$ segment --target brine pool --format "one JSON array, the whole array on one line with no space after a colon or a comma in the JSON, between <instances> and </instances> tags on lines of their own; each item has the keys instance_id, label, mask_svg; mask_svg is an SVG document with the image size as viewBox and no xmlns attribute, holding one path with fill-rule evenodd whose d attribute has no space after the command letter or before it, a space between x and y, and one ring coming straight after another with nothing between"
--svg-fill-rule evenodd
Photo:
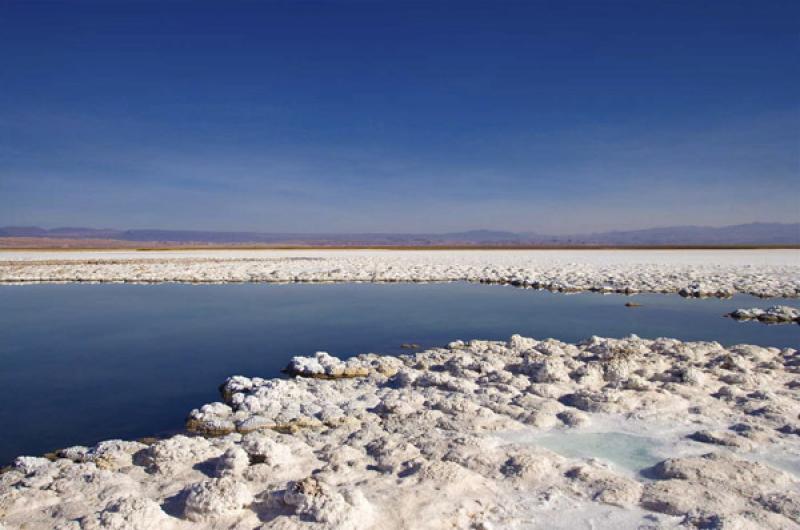
<instances>
[{"instance_id":1,"label":"brine pool","mask_svg":"<svg viewBox=\"0 0 800 530\"><path fill-rule=\"evenodd\" d=\"M696 456L711 452L728 451L725 447L716 446L690 440L686 436L691 430L682 432L666 429L660 433L649 432L645 435L621 431L582 431L578 429L555 429L543 432L535 429L524 430L494 433L495 437L506 443L533 445L547 449L564 457L583 460L598 459L621 473L648 479L648 470L665 459L680 456ZM763 463L792 474L800 479L800 455L792 453L776 447L770 447L769 451L758 450L736 453L737 457Z\"/></svg>"},{"instance_id":2,"label":"brine pool","mask_svg":"<svg viewBox=\"0 0 800 530\"><path fill-rule=\"evenodd\" d=\"M724 344L748 343L781 347L800 346L800 325L769 326L752 322L736 322L721 315L740 307L766 307L780 303L797 306L797 301L766 300L743 295L728 299L686 299L673 295L638 295L564 294L479 284L450 283L442 284L322 284L134 285L46 284L0 287L0 426L0 464L22 454L39 454L62 447L114 438L132 439L180 430L188 410L219 398L216 387L229 375L277 377L292 355L307 355L321 349L343 357L365 352L403 353L402 343L436 347L456 339L505 339L514 334L575 342L593 335L620 337L634 333L647 338L663 336L687 340L716 340ZM624 307L629 300L642 307Z\"/></svg>"}]
</instances>

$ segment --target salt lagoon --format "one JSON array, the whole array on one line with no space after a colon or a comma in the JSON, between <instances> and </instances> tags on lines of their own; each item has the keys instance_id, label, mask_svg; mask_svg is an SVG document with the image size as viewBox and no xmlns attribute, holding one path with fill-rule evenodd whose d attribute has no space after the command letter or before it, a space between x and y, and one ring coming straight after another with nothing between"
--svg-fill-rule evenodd
<instances>
[{"instance_id":1,"label":"salt lagoon","mask_svg":"<svg viewBox=\"0 0 800 530\"><path fill-rule=\"evenodd\" d=\"M54 281L238 283L244 262L195 261L187 265L191 278L164 272L182 268L157 256L123 263L118 271L86 259L69 264L39 256L0 271L8 285L2 288L4 380L6 425L21 426L6 449L8 456L60 448L47 457L18 457L0 478L0 521L9 527L200 528L243 527L284 528L431 528L728 527L791 528L800 525L800 484L795 473L800 456L798 326L764 326L722 317L740 308L768 308L776 302L739 293L793 298L798 292L796 253L597 253L582 263L556 256L536 272L528 254L515 266L512 254L404 253L376 253L283 259L264 282L338 283L334 285L26 285ZM624 291L637 296L555 293L475 282L546 288L555 291ZM365 276L351 273L368 263L381 265ZM457 283L415 285L432 279ZM152 440L130 441L143 435L160 435Z\"/></svg>"}]
</instances>

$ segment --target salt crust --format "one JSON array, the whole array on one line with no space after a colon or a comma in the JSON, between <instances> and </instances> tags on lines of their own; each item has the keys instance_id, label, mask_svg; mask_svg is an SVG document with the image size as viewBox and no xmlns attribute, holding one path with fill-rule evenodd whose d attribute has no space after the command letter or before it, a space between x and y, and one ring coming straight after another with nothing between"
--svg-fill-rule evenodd
<instances>
[{"instance_id":1,"label":"salt crust","mask_svg":"<svg viewBox=\"0 0 800 530\"><path fill-rule=\"evenodd\" d=\"M800 309L787 306L779 306L770 307L766 309L754 308L744 309L738 309L727 315L738 320L757 320L764 323L771 324L778 324L795 322L800 323Z\"/></svg>"},{"instance_id":2,"label":"salt crust","mask_svg":"<svg viewBox=\"0 0 800 530\"><path fill-rule=\"evenodd\" d=\"M293 359L289 369L299 376L288 379L230 377L222 387L224 400L190 412L189 429L208 435L178 435L149 444L116 440L60 450L54 458L20 457L0 478L0 520L6 528L57 529L304 528L384 529L389 528L800 528L800 483L795 475L767 464L752 455L800 457L800 358L796 350L740 345L726 348L715 342L593 338L578 344L513 336L507 342L455 341L450 346L398 357L367 355L344 361L325 355ZM534 444L503 441L497 433L527 430L577 432L610 419L652 437L673 438L692 452L677 452L641 474L627 473L602 460L566 458Z\"/></svg>"},{"instance_id":3,"label":"salt crust","mask_svg":"<svg viewBox=\"0 0 800 530\"><path fill-rule=\"evenodd\" d=\"M120 282L143 283L174 282L211 283L267 282L272 283L303 282L426 282L464 281L502 284L564 292L592 291L606 293L678 293L686 297L727 296L739 293L773 297L796 297L800 295L800 252L795 250L681 251L634 250L558 251L322 251L318 250L298 251L265 250L261 251L51 252L0 252L0 283L61 282Z\"/></svg>"}]
</instances>

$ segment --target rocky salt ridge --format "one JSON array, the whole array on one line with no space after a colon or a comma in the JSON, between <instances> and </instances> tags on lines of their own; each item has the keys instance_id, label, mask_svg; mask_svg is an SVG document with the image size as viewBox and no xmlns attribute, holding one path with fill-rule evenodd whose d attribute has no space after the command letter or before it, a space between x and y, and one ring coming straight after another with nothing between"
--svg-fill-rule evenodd
<instances>
[{"instance_id":1,"label":"rocky salt ridge","mask_svg":"<svg viewBox=\"0 0 800 530\"><path fill-rule=\"evenodd\" d=\"M770 324L791 323L793 322L800 323L800 309L787 306L773 306L766 309L754 308L738 309L726 315L738 320L756 320Z\"/></svg>"},{"instance_id":2,"label":"rocky salt ridge","mask_svg":"<svg viewBox=\"0 0 800 530\"><path fill-rule=\"evenodd\" d=\"M254 282L434 282L463 281L503 284L565 292L591 291L609 293L663 292L692 297L714 296L727 297L739 292L768 297L800 297L800 252L796 251L391 251L276 251L226 251L186 252L0 253L0 283L61 282L122 282L145 283L171 282L213 283Z\"/></svg>"},{"instance_id":3,"label":"rocky salt ridge","mask_svg":"<svg viewBox=\"0 0 800 530\"><path fill-rule=\"evenodd\" d=\"M160 528L321 528L370 529L405 528L800 528L800 479L768 462L800 462L800 357L795 350L742 345L726 348L715 342L592 338L578 345L513 336L508 342L472 341L398 357L366 355L343 361L325 354L293 359L287 370L300 376L289 379L229 378L222 387L223 400L191 411L187 427L205 436L178 435L148 445L116 440L59 451L55 460L22 456L0 478L0 522L7 528ZM671 442L673 451L642 476L595 459L566 458L532 443L509 442L509 432L522 441L528 433L601 431L611 426Z\"/></svg>"}]
</instances>

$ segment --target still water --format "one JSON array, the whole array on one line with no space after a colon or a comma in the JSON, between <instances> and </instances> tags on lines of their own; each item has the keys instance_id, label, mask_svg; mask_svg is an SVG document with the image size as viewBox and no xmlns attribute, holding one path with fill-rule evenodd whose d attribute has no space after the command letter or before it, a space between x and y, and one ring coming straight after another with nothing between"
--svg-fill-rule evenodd
<instances>
[{"instance_id":1,"label":"still water","mask_svg":"<svg viewBox=\"0 0 800 530\"><path fill-rule=\"evenodd\" d=\"M277 376L292 355L305 355L321 349L342 357L364 352L400 353L402 342L434 347L459 338L507 339L513 333L575 342L592 335L620 337L633 333L650 338L665 336L689 340L718 340L724 344L749 343L782 347L800 346L800 326L736 322L721 315L738 307L767 307L780 301L741 296L726 300L693 300L671 295L640 295L633 297L589 293L568 295L478 284L453 283L447 284L383 284L89 285L85 284L0 286L0 464L20 454L39 454L56 448L114 438L134 438L179 430L189 409L218 399L217 387L228 375ZM641 303L643 307L625 308L626 300Z\"/></svg>"}]
</instances>

